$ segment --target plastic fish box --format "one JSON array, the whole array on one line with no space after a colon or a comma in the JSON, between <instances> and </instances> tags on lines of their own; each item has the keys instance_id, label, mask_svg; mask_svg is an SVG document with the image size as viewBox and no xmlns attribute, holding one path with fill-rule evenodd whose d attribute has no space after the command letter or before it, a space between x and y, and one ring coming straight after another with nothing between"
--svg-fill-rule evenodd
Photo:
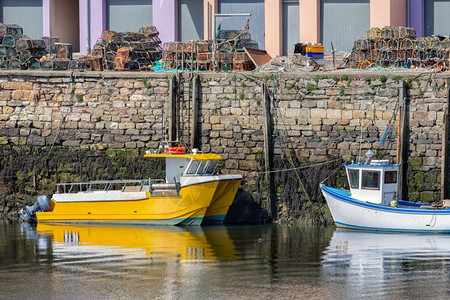
<instances>
[{"instance_id":1,"label":"plastic fish box","mask_svg":"<svg viewBox=\"0 0 450 300\"><path fill-rule=\"evenodd\" d=\"M306 47L306 53L324 53L324 46L322 45L311 45Z\"/></svg>"},{"instance_id":2,"label":"plastic fish box","mask_svg":"<svg viewBox=\"0 0 450 300\"><path fill-rule=\"evenodd\" d=\"M305 56L308 57L315 59L323 59L324 57L324 53L306 53Z\"/></svg>"}]
</instances>

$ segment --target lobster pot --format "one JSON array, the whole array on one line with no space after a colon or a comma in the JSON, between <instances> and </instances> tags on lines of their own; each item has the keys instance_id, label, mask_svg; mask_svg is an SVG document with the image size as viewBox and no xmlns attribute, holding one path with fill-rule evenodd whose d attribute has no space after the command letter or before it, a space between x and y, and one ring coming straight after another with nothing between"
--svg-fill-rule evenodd
<instances>
[{"instance_id":1,"label":"lobster pot","mask_svg":"<svg viewBox=\"0 0 450 300\"><path fill-rule=\"evenodd\" d=\"M252 40L245 40L241 39L237 41L235 45L235 49L238 51L243 50L244 47L256 49L259 49L258 44L256 41Z\"/></svg>"},{"instance_id":2,"label":"lobster pot","mask_svg":"<svg viewBox=\"0 0 450 300\"><path fill-rule=\"evenodd\" d=\"M233 45L228 41L223 41L225 42L221 42L218 46L218 51L225 52L232 52L233 50Z\"/></svg>"},{"instance_id":3,"label":"lobster pot","mask_svg":"<svg viewBox=\"0 0 450 300\"><path fill-rule=\"evenodd\" d=\"M91 69L91 65L89 60L87 59L80 59L76 60L71 60L68 65L68 69L75 70L86 70Z\"/></svg>"},{"instance_id":4,"label":"lobster pot","mask_svg":"<svg viewBox=\"0 0 450 300\"><path fill-rule=\"evenodd\" d=\"M15 47L10 47L8 48L7 48L6 52L6 56L9 60L10 59L17 56L18 55L17 51Z\"/></svg>"},{"instance_id":5,"label":"lobster pot","mask_svg":"<svg viewBox=\"0 0 450 300\"><path fill-rule=\"evenodd\" d=\"M17 51L28 50L42 50L46 49L46 45L43 39L26 39L22 38L18 40L17 40L15 45L17 49Z\"/></svg>"},{"instance_id":6,"label":"lobster pot","mask_svg":"<svg viewBox=\"0 0 450 300\"><path fill-rule=\"evenodd\" d=\"M138 32L143 34L148 38L152 38L159 35L159 33L156 27L157 26L146 26L139 28Z\"/></svg>"},{"instance_id":7,"label":"lobster pot","mask_svg":"<svg viewBox=\"0 0 450 300\"><path fill-rule=\"evenodd\" d=\"M46 55L46 51L44 50L26 50L19 52L19 58L22 63L28 62L27 61L31 58L38 58L38 59Z\"/></svg>"},{"instance_id":8,"label":"lobster pot","mask_svg":"<svg viewBox=\"0 0 450 300\"><path fill-rule=\"evenodd\" d=\"M115 58L116 58L117 52L109 51L107 53L106 51L105 58L107 62L114 62Z\"/></svg>"},{"instance_id":9,"label":"lobster pot","mask_svg":"<svg viewBox=\"0 0 450 300\"><path fill-rule=\"evenodd\" d=\"M224 40L239 39L250 40L251 38L251 36L249 32L248 31L240 30L220 30L217 34L216 39L220 40Z\"/></svg>"},{"instance_id":10,"label":"lobster pot","mask_svg":"<svg viewBox=\"0 0 450 300\"><path fill-rule=\"evenodd\" d=\"M386 26L381 29L381 38L386 39L390 39L395 38L396 30L394 27L388 26Z\"/></svg>"},{"instance_id":11,"label":"lobster pot","mask_svg":"<svg viewBox=\"0 0 450 300\"><path fill-rule=\"evenodd\" d=\"M128 47L129 48L119 48L116 55L115 60L115 66L114 70L122 71L127 70L129 70L128 64L133 54L133 49Z\"/></svg>"},{"instance_id":12,"label":"lobster pot","mask_svg":"<svg viewBox=\"0 0 450 300\"><path fill-rule=\"evenodd\" d=\"M148 53L147 51L148 57L151 61L155 61L161 59L161 52L159 51L149 51Z\"/></svg>"},{"instance_id":13,"label":"lobster pot","mask_svg":"<svg viewBox=\"0 0 450 300\"><path fill-rule=\"evenodd\" d=\"M0 57L4 57L6 56L6 52L7 48L4 46L0 46Z\"/></svg>"},{"instance_id":14,"label":"lobster pot","mask_svg":"<svg viewBox=\"0 0 450 300\"><path fill-rule=\"evenodd\" d=\"M72 49L72 44L64 43L59 43L58 42L57 47L58 45L57 58L66 59L72 59L73 52Z\"/></svg>"},{"instance_id":15,"label":"lobster pot","mask_svg":"<svg viewBox=\"0 0 450 300\"><path fill-rule=\"evenodd\" d=\"M133 48L133 50L135 50L142 51L143 49L142 45L140 41L136 42L137 41L132 41L130 42L126 42L122 44L121 48Z\"/></svg>"},{"instance_id":16,"label":"lobster pot","mask_svg":"<svg viewBox=\"0 0 450 300\"><path fill-rule=\"evenodd\" d=\"M372 27L374 28L369 28L366 32L366 38L371 39L377 39L381 38L381 29L377 27Z\"/></svg>"},{"instance_id":17,"label":"lobster pot","mask_svg":"<svg viewBox=\"0 0 450 300\"><path fill-rule=\"evenodd\" d=\"M118 52L116 51L120 48L118 44L111 42L107 44L106 44L105 48L107 51L111 51Z\"/></svg>"},{"instance_id":18,"label":"lobster pot","mask_svg":"<svg viewBox=\"0 0 450 300\"><path fill-rule=\"evenodd\" d=\"M66 70L68 69L69 59L54 58L50 58L42 61L41 65L42 67L42 69L51 70Z\"/></svg>"},{"instance_id":19,"label":"lobster pot","mask_svg":"<svg viewBox=\"0 0 450 300\"><path fill-rule=\"evenodd\" d=\"M395 38L403 39L404 38L416 38L416 33L414 28L410 27L405 27L399 26L401 27L396 27L394 34Z\"/></svg>"},{"instance_id":20,"label":"lobster pot","mask_svg":"<svg viewBox=\"0 0 450 300\"><path fill-rule=\"evenodd\" d=\"M56 43L60 42L59 41L59 37L42 37L42 41L43 40L45 44L45 48L48 53L53 54L51 53L56 53L57 51Z\"/></svg>"},{"instance_id":21,"label":"lobster pot","mask_svg":"<svg viewBox=\"0 0 450 300\"><path fill-rule=\"evenodd\" d=\"M24 50L19 53L19 60L23 63L27 62L32 56L30 51L28 50Z\"/></svg>"},{"instance_id":22,"label":"lobster pot","mask_svg":"<svg viewBox=\"0 0 450 300\"><path fill-rule=\"evenodd\" d=\"M39 60L40 59L38 59L34 57L33 57L29 59L27 63L27 68L32 70L36 70L41 68L41 64Z\"/></svg>"},{"instance_id":23,"label":"lobster pot","mask_svg":"<svg viewBox=\"0 0 450 300\"><path fill-rule=\"evenodd\" d=\"M106 31L103 31L100 38L107 43L113 42L112 41L117 34L117 32L109 30L104 30Z\"/></svg>"},{"instance_id":24,"label":"lobster pot","mask_svg":"<svg viewBox=\"0 0 450 300\"><path fill-rule=\"evenodd\" d=\"M15 46L16 40L14 36L10 35L4 35L2 41L2 45L7 46Z\"/></svg>"},{"instance_id":25,"label":"lobster pot","mask_svg":"<svg viewBox=\"0 0 450 300\"><path fill-rule=\"evenodd\" d=\"M92 57L88 58L89 62L90 62L91 70L96 71L103 71L103 61L102 57Z\"/></svg>"},{"instance_id":26,"label":"lobster pot","mask_svg":"<svg viewBox=\"0 0 450 300\"><path fill-rule=\"evenodd\" d=\"M14 70L18 70L22 69L22 65L19 59L15 58L12 58L8 60L8 69Z\"/></svg>"},{"instance_id":27,"label":"lobster pot","mask_svg":"<svg viewBox=\"0 0 450 300\"><path fill-rule=\"evenodd\" d=\"M0 58L0 69L7 69L7 61L5 57L1 57L3 58Z\"/></svg>"},{"instance_id":28,"label":"lobster pot","mask_svg":"<svg viewBox=\"0 0 450 300\"><path fill-rule=\"evenodd\" d=\"M6 24L0 23L0 35L5 35L22 36L23 34L23 28L20 26L16 24Z\"/></svg>"},{"instance_id":29,"label":"lobster pot","mask_svg":"<svg viewBox=\"0 0 450 300\"><path fill-rule=\"evenodd\" d=\"M147 52L143 51L136 51L134 48L133 50L133 54L132 59L135 60L139 60L148 59L148 57Z\"/></svg>"},{"instance_id":30,"label":"lobster pot","mask_svg":"<svg viewBox=\"0 0 450 300\"><path fill-rule=\"evenodd\" d=\"M123 33L124 37L124 41L139 41L146 38L147 37L143 34L138 32L125 32Z\"/></svg>"},{"instance_id":31,"label":"lobster pot","mask_svg":"<svg viewBox=\"0 0 450 300\"><path fill-rule=\"evenodd\" d=\"M141 46L143 50L148 51L156 51L157 49L157 45L158 45L155 41L151 40L141 40Z\"/></svg>"}]
</instances>

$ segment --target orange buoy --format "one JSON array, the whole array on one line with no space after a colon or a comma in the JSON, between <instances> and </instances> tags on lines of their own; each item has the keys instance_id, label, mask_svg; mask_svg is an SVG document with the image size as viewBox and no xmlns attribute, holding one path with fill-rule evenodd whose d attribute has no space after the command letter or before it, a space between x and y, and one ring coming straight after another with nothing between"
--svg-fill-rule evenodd
<instances>
[{"instance_id":1,"label":"orange buoy","mask_svg":"<svg viewBox=\"0 0 450 300\"><path fill-rule=\"evenodd\" d=\"M185 154L186 152L186 148L183 146L173 146L171 147L167 147L164 149L164 153L169 154Z\"/></svg>"}]
</instances>

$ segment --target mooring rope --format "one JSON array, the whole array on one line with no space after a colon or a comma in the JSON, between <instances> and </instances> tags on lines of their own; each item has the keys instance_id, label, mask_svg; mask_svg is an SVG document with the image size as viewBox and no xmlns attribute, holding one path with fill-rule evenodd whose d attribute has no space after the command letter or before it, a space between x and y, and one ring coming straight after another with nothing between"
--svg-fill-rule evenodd
<instances>
[{"instance_id":1,"label":"mooring rope","mask_svg":"<svg viewBox=\"0 0 450 300\"><path fill-rule=\"evenodd\" d=\"M329 161L320 163L310 165L284 169L274 170L268 171L256 172L256 174L257 174L276 173L288 171L303 169L319 166L342 160L343 159L337 159Z\"/></svg>"}]
</instances>

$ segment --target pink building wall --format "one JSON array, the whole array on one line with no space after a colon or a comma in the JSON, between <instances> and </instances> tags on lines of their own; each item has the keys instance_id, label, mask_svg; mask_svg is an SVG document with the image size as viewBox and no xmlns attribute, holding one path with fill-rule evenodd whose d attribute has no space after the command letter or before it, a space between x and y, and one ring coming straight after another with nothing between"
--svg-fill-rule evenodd
<instances>
[{"instance_id":1,"label":"pink building wall","mask_svg":"<svg viewBox=\"0 0 450 300\"><path fill-rule=\"evenodd\" d=\"M80 50L82 54L86 54L88 50L92 48L102 31L106 29L106 0L79 0L79 20ZM407 26L407 0L370 0L370 23L371 27L396 26ZM153 0L153 24L157 26L162 41L176 41L178 37L178 0ZM265 42L267 52L273 57L282 53L282 0L265 0ZM320 32L320 0L299 0L300 42L320 43L321 39ZM424 0L410 0L410 25L416 28L418 36L423 36L424 12ZM218 12L218 0L204 0L204 38L213 38L214 31L212 27L213 14ZM52 14L52 2L58 0L43 0L43 33L47 36L52 34L52 27L51 20L55 18ZM90 13L89 25L87 25L88 4Z\"/></svg>"}]
</instances>

